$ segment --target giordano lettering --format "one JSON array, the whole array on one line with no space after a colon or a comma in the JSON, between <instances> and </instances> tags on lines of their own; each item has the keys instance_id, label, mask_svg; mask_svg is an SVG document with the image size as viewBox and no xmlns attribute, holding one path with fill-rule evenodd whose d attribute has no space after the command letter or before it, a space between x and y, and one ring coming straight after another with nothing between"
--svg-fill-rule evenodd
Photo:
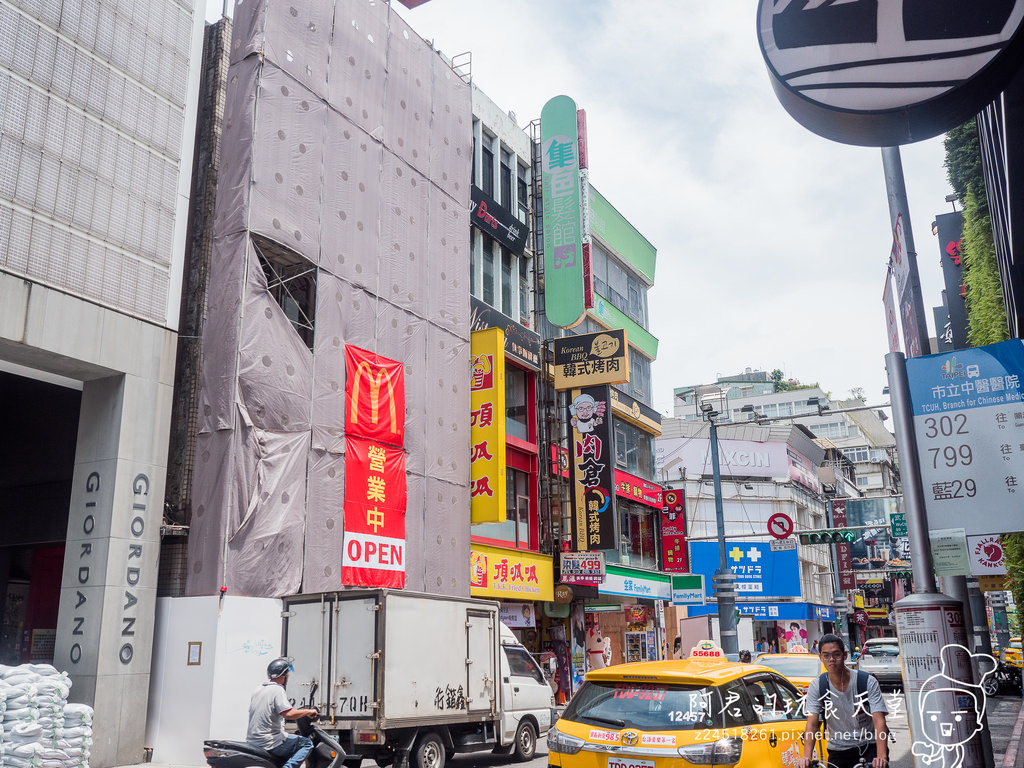
<instances>
[{"instance_id":1,"label":"giordano lettering","mask_svg":"<svg viewBox=\"0 0 1024 768\"><path fill-rule=\"evenodd\" d=\"M361 382L364 375L369 379L369 385L371 421L375 426L379 421L379 411L380 387L386 382L388 394L390 427L389 431L394 434L398 433L394 384L388 370L384 368L378 368L375 375L369 364L365 361L361 361L358 365L353 382L349 421L354 424L359 424L359 414L358 410L360 387Z\"/></svg>"},{"instance_id":2,"label":"giordano lettering","mask_svg":"<svg viewBox=\"0 0 1024 768\"><path fill-rule=\"evenodd\" d=\"M89 586L91 575L92 542L81 542L79 556L80 564L77 575L78 588L76 592L75 610L76 614L73 618L72 637L83 637L86 628L87 618L82 609L88 603L88 597L81 589ZM91 536L95 529L95 510L97 506L96 494L101 490L101 475L94 471L87 476L85 483L86 501L84 505L86 513L82 523L82 532L87 536ZM76 665L80 663L82 655L81 643L77 641L70 646L69 659L72 664Z\"/></svg>"},{"instance_id":3,"label":"giordano lettering","mask_svg":"<svg viewBox=\"0 0 1024 768\"><path fill-rule=\"evenodd\" d=\"M133 639L135 635L134 627L137 620L136 609L138 598L130 589L138 587L140 581L143 550L143 544L131 542L128 546L126 562L126 576L125 603L122 610L122 623L121 636L124 640L118 652L119 660L126 665L132 661L134 653ZM147 508L147 499L150 488L149 476L140 473L133 479L133 491L135 500L132 507L134 513L129 525L130 534L133 539L140 539L144 532L145 526L144 514ZM134 559L139 561L133 564Z\"/></svg>"}]
</instances>

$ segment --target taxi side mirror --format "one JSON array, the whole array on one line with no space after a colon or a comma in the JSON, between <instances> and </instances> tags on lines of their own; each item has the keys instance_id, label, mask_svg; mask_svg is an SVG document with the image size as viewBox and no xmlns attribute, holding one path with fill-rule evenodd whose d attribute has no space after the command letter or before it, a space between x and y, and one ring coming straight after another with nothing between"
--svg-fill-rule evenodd
<instances>
[{"instance_id":1,"label":"taxi side mirror","mask_svg":"<svg viewBox=\"0 0 1024 768\"><path fill-rule=\"evenodd\" d=\"M677 653L681 650L681 644L682 646L681 637L677 636L674 641L673 647L673 651Z\"/></svg>"}]
</instances>

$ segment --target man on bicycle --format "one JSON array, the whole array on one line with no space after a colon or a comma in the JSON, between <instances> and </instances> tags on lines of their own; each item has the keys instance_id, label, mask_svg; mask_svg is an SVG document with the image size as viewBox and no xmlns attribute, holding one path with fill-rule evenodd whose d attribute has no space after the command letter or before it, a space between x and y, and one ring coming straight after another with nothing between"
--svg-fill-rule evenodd
<instances>
[{"instance_id":1,"label":"man on bicycle","mask_svg":"<svg viewBox=\"0 0 1024 768\"><path fill-rule=\"evenodd\" d=\"M845 665L847 653L841 638L834 634L826 634L819 641L819 657L828 671L810 682L805 700L807 722L804 734L804 756L798 759L796 768L808 768L813 758L819 723L824 719L828 741L828 764L837 768L853 768L862 760L873 768L888 768L888 729L886 721L887 711L877 679L858 669L855 677Z\"/></svg>"}]
</instances>

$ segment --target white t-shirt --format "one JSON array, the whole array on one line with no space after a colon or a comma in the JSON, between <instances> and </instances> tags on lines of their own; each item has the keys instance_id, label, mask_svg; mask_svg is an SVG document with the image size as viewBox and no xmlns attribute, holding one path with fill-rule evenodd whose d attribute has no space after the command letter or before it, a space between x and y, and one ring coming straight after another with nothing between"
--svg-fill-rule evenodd
<instances>
[{"instance_id":1,"label":"white t-shirt","mask_svg":"<svg viewBox=\"0 0 1024 768\"><path fill-rule=\"evenodd\" d=\"M829 748L848 749L875 742L871 714L878 712L888 713L878 682L873 676L868 675L866 691L861 697L857 696L857 671L850 671L850 679L845 691L840 691L830 682L826 696L822 696L819 691L820 677L813 678L810 682L805 699L805 710L808 715L815 714L826 721Z\"/></svg>"},{"instance_id":2,"label":"white t-shirt","mask_svg":"<svg viewBox=\"0 0 1024 768\"><path fill-rule=\"evenodd\" d=\"M281 685L272 681L266 681L252 695L249 711L249 722L246 740L249 743L266 750L270 750L282 744L286 738L283 713L292 708Z\"/></svg>"}]
</instances>

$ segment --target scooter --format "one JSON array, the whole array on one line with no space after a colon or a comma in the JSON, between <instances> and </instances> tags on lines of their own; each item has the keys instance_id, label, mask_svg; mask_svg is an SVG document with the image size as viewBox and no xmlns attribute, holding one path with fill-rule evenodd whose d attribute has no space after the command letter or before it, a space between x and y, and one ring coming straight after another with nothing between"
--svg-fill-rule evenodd
<instances>
[{"instance_id":1,"label":"scooter","mask_svg":"<svg viewBox=\"0 0 1024 768\"><path fill-rule=\"evenodd\" d=\"M983 685L983 690L987 696L995 696L1004 686L1013 690L1020 691L1022 683L1021 669L997 660L997 665L995 670L992 674L985 678Z\"/></svg>"},{"instance_id":2,"label":"scooter","mask_svg":"<svg viewBox=\"0 0 1024 768\"><path fill-rule=\"evenodd\" d=\"M281 768L286 761L286 758L277 758L266 751L245 742L218 740L206 740L204 744L204 756L207 764L213 768ZM307 768L341 768L346 755L340 745L316 724L314 718L304 717L297 721L297 727L300 734L313 740L313 748L305 760Z\"/></svg>"}]
</instances>

